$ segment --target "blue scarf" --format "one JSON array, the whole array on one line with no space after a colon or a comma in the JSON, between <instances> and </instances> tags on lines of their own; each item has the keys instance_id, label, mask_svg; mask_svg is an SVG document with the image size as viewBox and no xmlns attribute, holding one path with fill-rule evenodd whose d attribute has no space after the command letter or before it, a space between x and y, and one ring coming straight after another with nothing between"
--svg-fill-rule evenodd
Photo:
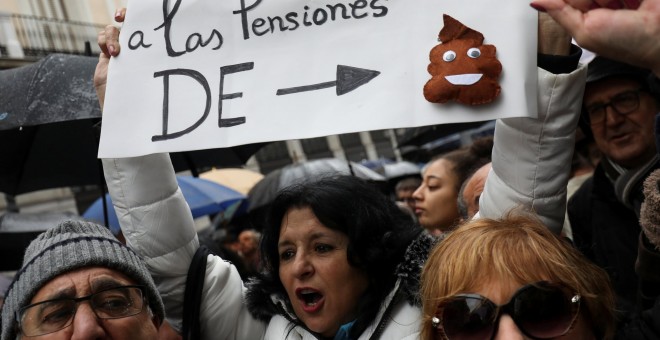
<instances>
[{"instance_id":1,"label":"blue scarf","mask_svg":"<svg viewBox=\"0 0 660 340\"><path fill-rule=\"evenodd\" d=\"M349 336L349 332L355 321L355 320L340 326L340 327L336 334L334 338L334 340L352 340Z\"/></svg>"}]
</instances>

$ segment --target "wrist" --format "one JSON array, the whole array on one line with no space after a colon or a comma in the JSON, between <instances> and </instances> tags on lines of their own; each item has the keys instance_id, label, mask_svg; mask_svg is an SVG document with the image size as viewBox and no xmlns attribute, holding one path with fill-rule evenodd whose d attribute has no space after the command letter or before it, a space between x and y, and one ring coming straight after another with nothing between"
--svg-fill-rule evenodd
<instances>
[{"instance_id":1,"label":"wrist","mask_svg":"<svg viewBox=\"0 0 660 340\"><path fill-rule=\"evenodd\" d=\"M548 55L566 56L569 55L571 46L571 37L565 29L556 22L546 13L539 13L538 24L538 53Z\"/></svg>"},{"instance_id":2,"label":"wrist","mask_svg":"<svg viewBox=\"0 0 660 340\"><path fill-rule=\"evenodd\" d=\"M103 109L105 97L105 85L100 85L96 87L96 90L97 96L101 110Z\"/></svg>"}]
</instances>

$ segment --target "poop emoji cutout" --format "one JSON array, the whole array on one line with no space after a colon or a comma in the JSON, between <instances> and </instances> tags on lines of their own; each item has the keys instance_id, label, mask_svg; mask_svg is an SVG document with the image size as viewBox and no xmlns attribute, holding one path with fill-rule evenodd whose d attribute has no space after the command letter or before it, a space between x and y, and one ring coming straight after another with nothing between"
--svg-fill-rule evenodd
<instances>
[{"instance_id":1,"label":"poop emoji cutout","mask_svg":"<svg viewBox=\"0 0 660 340\"><path fill-rule=\"evenodd\" d=\"M424 96L429 102L438 103L445 103L452 100L468 105L486 104L491 102L500 94L500 87L498 83L498 79L502 69L502 64L496 59L496 49L494 45L483 45L484 36L480 33L468 27L446 14L443 16L444 26L440 32L439 37L441 43L433 48L430 53L430 62L428 70L432 77L424 86Z\"/></svg>"}]
</instances>

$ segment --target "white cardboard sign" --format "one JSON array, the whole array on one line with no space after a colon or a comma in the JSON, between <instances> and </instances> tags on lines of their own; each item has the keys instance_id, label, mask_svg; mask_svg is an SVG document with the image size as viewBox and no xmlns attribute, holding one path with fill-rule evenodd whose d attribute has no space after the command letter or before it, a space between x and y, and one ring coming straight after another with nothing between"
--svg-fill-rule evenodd
<instances>
[{"instance_id":1,"label":"white cardboard sign","mask_svg":"<svg viewBox=\"0 0 660 340\"><path fill-rule=\"evenodd\" d=\"M249 143L314 137L351 132L486 120L517 116L536 116L536 51L537 13L524 2L488 0L171 0L130 1L120 37L121 53L110 64L99 157L118 157L234 146ZM423 95L424 85L431 77L427 70L430 50L438 44L438 35L443 26L443 13L484 34L484 44L494 44L503 69L498 81L502 91L493 103L471 106L453 102L442 104L428 102Z\"/></svg>"}]
</instances>

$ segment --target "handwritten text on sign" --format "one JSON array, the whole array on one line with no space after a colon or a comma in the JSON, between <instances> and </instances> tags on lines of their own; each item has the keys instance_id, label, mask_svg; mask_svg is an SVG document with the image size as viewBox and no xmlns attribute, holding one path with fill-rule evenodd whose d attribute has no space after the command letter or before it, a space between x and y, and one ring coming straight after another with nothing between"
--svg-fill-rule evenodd
<instances>
[{"instance_id":1,"label":"handwritten text on sign","mask_svg":"<svg viewBox=\"0 0 660 340\"><path fill-rule=\"evenodd\" d=\"M492 119L535 114L536 13L524 4L487 0L446 1L442 0L226 0L142 0L130 2L120 38L121 54L111 62L99 157L122 157L169 151L179 151L234 146L248 143L313 137L351 132ZM430 50L438 44L438 34L443 25L442 14L448 14L484 35L486 44L495 45L503 70L500 82L502 93L494 103L478 106L430 103L423 97L423 86L431 78L427 71Z\"/></svg>"}]
</instances>

